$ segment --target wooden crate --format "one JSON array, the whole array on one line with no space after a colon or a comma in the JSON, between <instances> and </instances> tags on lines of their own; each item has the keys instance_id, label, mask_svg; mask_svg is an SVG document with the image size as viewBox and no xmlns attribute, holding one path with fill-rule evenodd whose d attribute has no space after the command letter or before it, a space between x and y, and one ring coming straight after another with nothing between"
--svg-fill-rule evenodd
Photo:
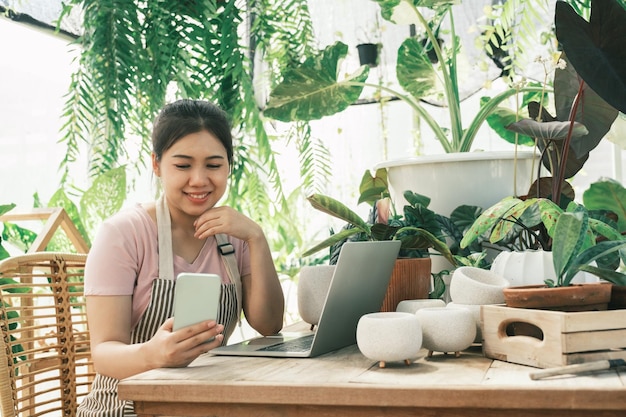
<instances>
[{"instance_id":1,"label":"wooden crate","mask_svg":"<svg viewBox=\"0 0 626 417\"><path fill-rule=\"evenodd\" d=\"M486 357L509 362L543 368L567 365L607 359L626 359L626 310L615 310L580 312L566 312L543 310L512 308L501 305L483 305L481 309L481 329L483 337L483 352Z\"/></svg>"}]
</instances>

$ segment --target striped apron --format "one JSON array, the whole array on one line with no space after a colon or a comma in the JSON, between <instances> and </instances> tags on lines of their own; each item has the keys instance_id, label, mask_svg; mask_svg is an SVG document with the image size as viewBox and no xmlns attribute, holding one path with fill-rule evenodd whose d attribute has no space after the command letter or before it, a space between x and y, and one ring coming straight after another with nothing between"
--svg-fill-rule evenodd
<instances>
[{"instance_id":1,"label":"striped apron","mask_svg":"<svg viewBox=\"0 0 626 417\"><path fill-rule=\"evenodd\" d=\"M131 333L131 344L146 342L153 336L165 320L172 316L175 284L173 266L173 258L170 217L165 200L162 196L157 203L157 216L159 255L159 277L153 281L151 289L151 297L146 310ZM117 387L119 380L96 373L90 392L83 400L78 409L77 417L122 417L135 416L132 401L120 401L117 395ZM236 325L241 312L240 278L237 271L232 270L234 255L228 252L223 257L230 275L231 282L227 284L222 284L217 322L224 325L224 338L222 344L226 344ZM224 242L224 237L220 236L217 243Z\"/></svg>"}]
</instances>

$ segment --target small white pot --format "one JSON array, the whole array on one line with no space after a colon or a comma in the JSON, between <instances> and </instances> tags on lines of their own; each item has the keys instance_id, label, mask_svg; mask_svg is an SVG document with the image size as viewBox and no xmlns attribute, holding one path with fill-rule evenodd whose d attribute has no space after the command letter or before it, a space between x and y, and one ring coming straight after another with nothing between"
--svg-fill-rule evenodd
<instances>
[{"instance_id":1,"label":"small white pot","mask_svg":"<svg viewBox=\"0 0 626 417\"><path fill-rule=\"evenodd\" d=\"M450 285L450 293L451 301L456 303L473 305L492 304L499 304L504 303L503 289L509 287L510 283L501 276L491 271L474 267L464 266L456 269L453 274Z\"/></svg>"},{"instance_id":2,"label":"small white pot","mask_svg":"<svg viewBox=\"0 0 626 417\"><path fill-rule=\"evenodd\" d=\"M460 352L471 346L475 339L476 335L476 329L475 320L472 312L464 307L440 307L424 308L417 311L415 315L419 320L422 327L422 346L429 351L427 355L432 356L433 352L454 352L456 357L460 356Z\"/></svg>"},{"instance_id":3,"label":"small white pot","mask_svg":"<svg viewBox=\"0 0 626 417\"><path fill-rule=\"evenodd\" d=\"M447 304L441 299L416 299L414 300L404 300L399 303L396 309L397 312L404 312L413 314L417 311L422 308L433 307L443 307Z\"/></svg>"},{"instance_id":4,"label":"small white pot","mask_svg":"<svg viewBox=\"0 0 626 417\"><path fill-rule=\"evenodd\" d=\"M335 265L317 265L315 266L305 266L301 268L299 275L297 292L298 298L298 311L303 321L312 325L318 325L321 314L335 269Z\"/></svg>"},{"instance_id":5,"label":"small white pot","mask_svg":"<svg viewBox=\"0 0 626 417\"><path fill-rule=\"evenodd\" d=\"M481 305L460 304L455 302L451 302L446 305L446 307L451 308L466 308L472 313L472 317L474 318L476 326L476 335L474 341L476 343L482 343L482 333L480 325L480 317Z\"/></svg>"},{"instance_id":6,"label":"small white pot","mask_svg":"<svg viewBox=\"0 0 626 417\"><path fill-rule=\"evenodd\" d=\"M368 358L379 362L379 367L386 367L386 362L403 361L409 365L413 359L418 357L422 344L422 333L420 322L414 314L401 312L379 312L363 315L359 320L356 335L357 345L362 354Z\"/></svg>"}]
</instances>

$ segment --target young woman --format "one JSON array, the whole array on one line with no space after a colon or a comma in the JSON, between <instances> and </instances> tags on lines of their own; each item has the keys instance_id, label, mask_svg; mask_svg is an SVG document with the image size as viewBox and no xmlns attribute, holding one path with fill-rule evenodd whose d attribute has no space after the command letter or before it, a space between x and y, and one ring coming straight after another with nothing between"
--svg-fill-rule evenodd
<instances>
[{"instance_id":1,"label":"young woman","mask_svg":"<svg viewBox=\"0 0 626 417\"><path fill-rule=\"evenodd\" d=\"M125 404L117 398L117 381L150 369L162 367L184 367L200 355L226 342L238 320L241 307L249 324L262 335L277 333L282 327L284 307L283 295L266 238L260 226L244 215L229 207L216 205L225 193L233 155L231 128L225 113L213 104L197 100L179 100L164 107L154 122L152 137L152 167L162 186L162 195L156 202L138 205L120 212L103 223L89 253L85 274L85 286L92 355L97 374L90 393L79 407L79 416L122 416L132 413L132 404ZM222 292L217 320L199 323L174 332L172 313L175 278L180 272L213 273L222 276ZM221 254L217 239L225 235L228 251ZM233 247L236 268L228 268L228 253Z\"/></svg>"}]
</instances>

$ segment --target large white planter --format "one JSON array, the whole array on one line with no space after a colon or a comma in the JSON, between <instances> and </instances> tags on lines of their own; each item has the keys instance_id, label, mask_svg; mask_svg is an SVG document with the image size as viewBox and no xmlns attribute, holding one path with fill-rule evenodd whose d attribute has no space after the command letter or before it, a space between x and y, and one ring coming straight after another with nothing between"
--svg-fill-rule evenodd
<instances>
[{"instance_id":1,"label":"large white planter","mask_svg":"<svg viewBox=\"0 0 626 417\"><path fill-rule=\"evenodd\" d=\"M492 263L491 267L491 271L509 281L512 286L522 286L543 284L546 279L556 280L556 276L553 265L552 252L548 251L534 250L528 250L520 252L514 252L504 251L498 254ZM595 275L583 272L579 272L571 282L576 284L597 282L600 280Z\"/></svg>"},{"instance_id":2,"label":"large white planter","mask_svg":"<svg viewBox=\"0 0 626 417\"><path fill-rule=\"evenodd\" d=\"M496 152L472 152L422 156L387 161L379 164L375 168L387 168L391 196L399 209L407 203L402 194L408 190L424 195L432 199L429 208L439 214L447 216L459 205L475 205L486 209L508 195L525 195L532 181L536 176L536 171L539 164L539 155L529 151L498 151ZM516 180L514 175L517 171Z\"/></svg>"}]
</instances>

